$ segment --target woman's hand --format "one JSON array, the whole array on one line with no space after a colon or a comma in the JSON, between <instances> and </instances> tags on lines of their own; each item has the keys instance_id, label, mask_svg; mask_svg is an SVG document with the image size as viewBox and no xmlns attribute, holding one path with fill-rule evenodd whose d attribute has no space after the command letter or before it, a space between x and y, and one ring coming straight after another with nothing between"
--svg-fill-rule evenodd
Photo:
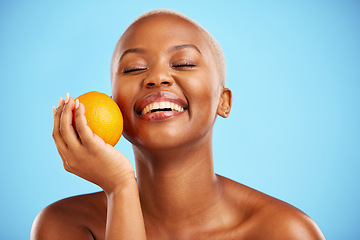
<instances>
[{"instance_id":1,"label":"woman's hand","mask_svg":"<svg viewBox=\"0 0 360 240\"><path fill-rule=\"evenodd\" d=\"M112 146L106 143L98 136L93 133L87 124L85 116L85 107L77 101L76 102L67 94L65 101L60 98L58 108L54 108L54 120L53 137L59 153L62 159L64 167L67 171L96 184L102 188L107 195L108 202L107 207L106 239L146 239L145 228L141 208L138 190L133 167L127 158ZM76 129L74 128L73 119L76 121ZM75 117L73 111L75 107Z\"/></svg>"},{"instance_id":2,"label":"woman's hand","mask_svg":"<svg viewBox=\"0 0 360 240\"><path fill-rule=\"evenodd\" d=\"M86 110L83 104L76 102L67 94L65 101L60 98L58 108L54 108L54 116L53 137L59 153L62 159L65 170L100 186L106 193L110 193L114 191L116 187L135 179L134 169L132 165L126 157L116 149L110 145L105 143L101 138L92 132L88 125L84 114ZM73 119L76 121L76 129L74 128ZM75 117L73 113L74 108L76 108Z\"/></svg>"}]
</instances>

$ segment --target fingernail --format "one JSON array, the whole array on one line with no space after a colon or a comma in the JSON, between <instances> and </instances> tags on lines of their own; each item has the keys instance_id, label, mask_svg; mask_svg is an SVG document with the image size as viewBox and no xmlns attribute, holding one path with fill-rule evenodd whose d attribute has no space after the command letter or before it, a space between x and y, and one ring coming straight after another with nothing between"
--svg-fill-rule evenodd
<instances>
[{"instance_id":1,"label":"fingernail","mask_svg":"<svg viewBox=\"0 0 360 240\"><path fill-rule=\"evenodd\" d=\"M60 107L61 103L62 103L63 99L64 98L60 97L58 103L58 107Z\"/></svg>"},{"instance_id":2,"label":"fingernail","mask_svg":"<svg viewBox=\"0 0 360 240\"><path fill-rule=\"evenodd\" d=\"M56 110L57 110L55 106L53 106L52 110L54 116L56 112Z\"/></svg>"},{"instance_id":3,"label":"fingernail","mask_svg":"<svg viewBox=\"0 0 360 240\"><path fill-rule=\"evenodd\" d=\"M69 93L67 93L65 99L65 103L67 103L69 101L70 97Z\"/></svg>"},{"instance_id":4,"label":"fingernail","mask_svg":"<svg viewBox=\"0 0 360 240\"><path fill-rule=\"evenodd\" d=\"M76 99L75 102L75 108L78 109L79 107L79 99Z\"/></svg>"}]
</instances>

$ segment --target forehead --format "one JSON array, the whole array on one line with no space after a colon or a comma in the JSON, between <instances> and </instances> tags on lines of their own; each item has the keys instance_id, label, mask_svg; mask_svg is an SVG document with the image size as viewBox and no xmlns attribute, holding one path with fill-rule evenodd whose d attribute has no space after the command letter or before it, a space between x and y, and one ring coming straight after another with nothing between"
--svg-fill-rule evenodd
<instances>
[{"instance_id":1,"label":"forehead","mask_svg":"<svg viewBox=\"0 0 360 240\"><path fill-rule=\"evenodd\" d=\"M118 45L117 54L119 54L129 48L140 47L144 47L144 46L160 50L163 47L167 47L182 44L192 44L198 47L203 52L208 51L209 45L202 31L195 25L187 20L175 15L165 14L161 14L159 15L154 15L145 17L137 21L130 26L121 37Z\"/></svg>"}]
</instances>

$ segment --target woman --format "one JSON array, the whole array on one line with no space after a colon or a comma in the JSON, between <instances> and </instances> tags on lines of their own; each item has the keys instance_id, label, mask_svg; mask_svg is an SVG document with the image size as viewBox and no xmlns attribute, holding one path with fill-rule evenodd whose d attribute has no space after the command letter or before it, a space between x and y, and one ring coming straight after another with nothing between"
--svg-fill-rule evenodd
<instances>
[{"instance_id":1,"label":"woman","mask_svg":"<svg viewBox=\"0 0 360 240\"><path fill-rule=\"evenodd\" d=\"M325 239L317 225L306 215L295 207L214 173L212 150L212 130L217 115L225 118L230 114L232 96L230 90L225 87L225 69L222 51L210 34L195 22L179 13L166 10L156 10L143 15L131 24L121 37L115 49L112 62L112 96L121 109L124 119L124 137L132 143L136 164L137 179L132 165L121 153L93 134L86 124L83 105L67 96L64 102L61 98L54 114L54 127L53 136L66 170L100 186L105 191L65 199L48 206L36 218L32 231L32 239L303 239ZM72 125L73 107L77 108L75 116L76 130Z\"/></svg>"}]
</instances>

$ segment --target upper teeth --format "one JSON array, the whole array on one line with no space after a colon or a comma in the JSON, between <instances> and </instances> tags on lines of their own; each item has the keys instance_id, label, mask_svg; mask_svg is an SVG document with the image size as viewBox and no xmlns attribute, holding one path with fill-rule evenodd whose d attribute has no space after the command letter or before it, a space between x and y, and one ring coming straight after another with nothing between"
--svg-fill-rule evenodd
<instances>
[{"instance_id":1,"label":"upper teeth","mask_svg":"<svg viewBox=\"0 0 360 240\"><path fill-rule=\"evenodd\" d=\"M144 115L150 112L155 109L166 109L166 108L174 110L180 112L184 111L184 108L172 102L153 102L155 103L151 103L144 108L141 113L143 115Z\"/></svg>"}]
</instances>

